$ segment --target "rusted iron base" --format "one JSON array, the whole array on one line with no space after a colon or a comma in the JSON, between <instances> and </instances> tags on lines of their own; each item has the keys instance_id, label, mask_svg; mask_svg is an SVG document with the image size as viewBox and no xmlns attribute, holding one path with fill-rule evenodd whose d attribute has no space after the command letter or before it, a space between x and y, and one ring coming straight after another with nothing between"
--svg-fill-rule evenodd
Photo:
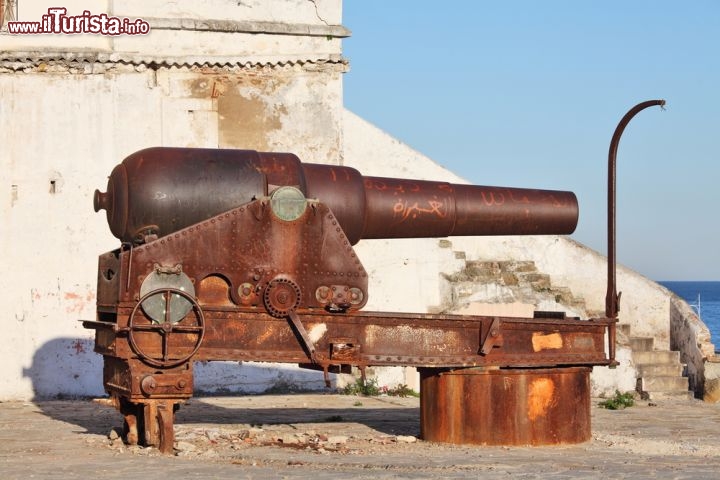
<instances>
[{"instance_id":1,"label":"rusted iron base","mask_svg":"<svg viewBox=\"0 0 720 480\"><path fill-rule=\"evenodd\" d=\"M418 367L422 371L421 425L425 439L462 444L503 445L577 443L589 439L589 365L606 365L612 361L605 356L605 337L615 319L522 318L368 312L329 313L304 311L297 314L296 322L266 314L219 308L205 308L204 340L192 358L173 365L197 344L197 336L194 332L143 330L135 331L135 347L129 342L129 306L123 305L114 313L104 311L98 316L116 321L84 321L85 326L96 330L95 351L105 356L104 385L125 418L126 441L156 447L167 453L173 452L173 410L193 394L193 362L201 360L244 360L308 364L327 373L355 366L404 365ZM298 322L306 332L305 339L292 327ZM171 366L156 366L168 359ZM179 358L166 354L178 350ZM146 356L140 359L134 347ZM308 331L317 337L312 342Z\"/></svg>"},{"instance_id":2,"label":"rusted iron base","mask_svg":"<svg viewBox=\"0 0 720 480\"><path fill-rule=\"evenodd\" d=\"M138 404L129 401L121 397L118 403L120 412L124 415L124 431L125 441L131 445L139 444L156 447L164 454L169 454L173 452L174 438L174 415L178 402L169 400L148 400Z\"/></svg>"},{"instance_id":3,"label":"rusted iron base","mask_svg":"<svg viewBox=\"0 0 720 480\"><path fill-rule=\"evenodd\" d=\"M423 440L459 444L496 445L541 445L574 444L587 441L591 438L589 366L533 369L515 368L502 369L482 368L453 369L419 368L421 377L421 435Z\"/></svg>"}]
</instances>

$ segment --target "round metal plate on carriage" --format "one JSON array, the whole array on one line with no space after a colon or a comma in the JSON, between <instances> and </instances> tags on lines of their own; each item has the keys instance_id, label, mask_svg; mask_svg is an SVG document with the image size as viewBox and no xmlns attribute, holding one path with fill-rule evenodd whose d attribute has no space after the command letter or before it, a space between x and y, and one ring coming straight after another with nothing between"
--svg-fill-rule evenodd
<instances>
[{"instance_id":1,"label":"round metal plate on carriage","mask_svg":"<svg viewBox=\"0 0 720 480\"><path fill-rule=\"evenodd\" d=\"M273 214L280 219L284 221L295 221L303 215L307 207L307 201L303 193L298 188L289 186L284 186L275 190L271 195L270 204Z\"/></svg>"},{"instance_id":2,"label":"round metal plate on carriage","mask_svg":"<svg viewBox=\"0 0 720 480\"><path fill-rule=\"evenodd\" d=\"M169 323L173 324L178 322L184 318L191 310L193 306L189 300L176 293L170 295L170 300L166 299L164 293L158 291L158 294L150 296L142 302L142 308L145 313L153 322L158 324ZM160 289L174 288L188 293L194 297L195 292L193 283L187 275L181 272L165 273L155 270L145 278L140 289L140 298L154 291Z\"/></svg>"}]
</instances>

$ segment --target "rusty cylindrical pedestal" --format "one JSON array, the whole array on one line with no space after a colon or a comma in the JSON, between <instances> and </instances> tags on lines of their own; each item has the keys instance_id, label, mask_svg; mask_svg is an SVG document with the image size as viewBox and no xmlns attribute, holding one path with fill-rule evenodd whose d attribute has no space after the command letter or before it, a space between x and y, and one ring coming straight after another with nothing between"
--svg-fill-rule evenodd
<instances>
[{"instance_id":1,"label":"rusty cylindrical pedestal","mask_svg":"<svg viewBox=\"0 0 720 480\"><path fill-rule=\"evenodd\" d=\"M442 369L420 368L421 384L421 435L424 440L458 444L499 445L540 445L573 444L588 441L591 436L589 367L567 367L561 368L526 369L482 369L470 368L447 371Z\"/></svg>"}]
</instances>

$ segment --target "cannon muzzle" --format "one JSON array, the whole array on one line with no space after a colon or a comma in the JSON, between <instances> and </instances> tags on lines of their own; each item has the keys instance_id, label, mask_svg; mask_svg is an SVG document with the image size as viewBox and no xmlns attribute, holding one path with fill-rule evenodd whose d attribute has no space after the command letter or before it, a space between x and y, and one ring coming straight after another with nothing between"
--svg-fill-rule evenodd
<instances>
[{"instance_id":1,"label":"cannon muzzle","mask_svg":"<svg viewBox=\"0 0 720 480\"><path fill-rule=\"evenodd\" d=\"M141 243L147 234L164 236L251 201L266 196L281 186L295 186L308 198L317 199L330 207L352 245L361 239L501 235L569 234L575 230L578 217L577 199L573 192L454 184L442 182L363 176L351 167L302 163L295 155L287 153L266 153L246 150L195 149L157 147L136 152L117 165L110 175L106 192L95 191L94 211L105 210L112 234L124 242Z\"/></svg>"}]
</instances>

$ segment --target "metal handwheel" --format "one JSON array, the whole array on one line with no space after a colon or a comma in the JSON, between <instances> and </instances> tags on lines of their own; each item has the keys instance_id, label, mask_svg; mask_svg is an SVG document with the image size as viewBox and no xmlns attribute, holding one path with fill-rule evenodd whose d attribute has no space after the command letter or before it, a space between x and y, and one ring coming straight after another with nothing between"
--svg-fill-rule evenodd
<instances>
[{"instance_id":1,"label":"metal handwheel","mask_svg":"<svg viewBox=\"0 0 720 480\"><path fill-rule=\"evenodd\" d=\"M141 298L131 312L128 323L128 340L133 350L141 360L152 366L166 368L176 366L189 360L200 348L205 332L205 324L204 315L199 305L192 295L182 290L174 288L159 288L148 293ZM139 323L137 313L145 301L158 295L162 295L164 300L164 318L162 322L151 321L149 324ZM178 358L172 358L169 349L169 338L173 333L188 334L196 334L197 338L191 352ZM176 294L191 304L191 310L195 312L196 325L184 325L180 324L188 317L187 313L183 318L172 322L171 307L171 302ZM136 338L137 332L158 332L162 337L162 352L160 357L149 355L139 345Z\"/></svg>"}]
</instances>

